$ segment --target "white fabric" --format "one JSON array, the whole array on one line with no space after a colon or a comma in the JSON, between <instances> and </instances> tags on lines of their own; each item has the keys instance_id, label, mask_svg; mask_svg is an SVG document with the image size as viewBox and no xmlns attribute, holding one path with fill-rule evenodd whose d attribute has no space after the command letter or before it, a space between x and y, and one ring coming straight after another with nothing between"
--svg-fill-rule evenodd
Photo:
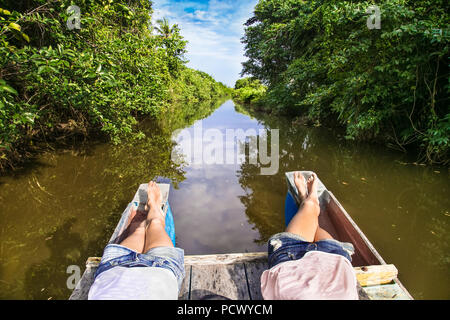
<instances>
[{"instance_id":1,"label":"white fabric","mask_svg":"<svg viewBox=\"0 0 450 320\"><path fill-rule=\"evenodd\" d=\"M176 277L171 271L163 268L153 267L137 267L133 268L119 267L114 267L100 274L96 279L90 289L88 299L91 300L178 300L178 286Z\"/></svg>"}]
</instances>

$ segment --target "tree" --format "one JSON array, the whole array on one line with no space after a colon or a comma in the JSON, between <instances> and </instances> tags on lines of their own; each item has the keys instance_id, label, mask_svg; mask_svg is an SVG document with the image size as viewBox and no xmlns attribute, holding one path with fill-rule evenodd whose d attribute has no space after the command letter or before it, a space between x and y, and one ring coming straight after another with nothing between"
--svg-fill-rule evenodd
<instances>
[{"instance_id":1,"label":"tree","mask_svg":"<svg viewBox=\"0 0 450 320\"><path fill-rule=\"evenodd\" d=\"M313 120L339 125L346 129L348 139L385 142L392 147L404 151L410 149L419 150L419 160L442 163L450 163L450 112L448 108L450 87L449 57L450 53L449 18L450 2L443 0L387 0L377 1L381 14L381 29L368 29L367 24L368 14L367 9L373 6L373 1L283 0L260 0L254 11L254 16L247 21L243 42L248 60L243 63L242 75L250 75L268 85L268 90L263 99L268 108L305 116Z\"/></svg>"},{"instance_id":2,"label":"tree","mask_svg":"<svg viewBox=\"0 0 450 320\"><path fill-rule=\"evenodd\" d=\"M27 1L3 0L0 9L0 171L16 164L31 156L31 151L38 151L41 144L65 140L69 142L78 138L101 133L116 143L131 137L142 138L143 134L135 124L144 117L162 118L172 101L192 101L196 103L215 100L226 93L218 83L185 66L186 42L181 35L177 24L170 27L167 18L160 23L160 30L166 35L161 37L151 35L149 27L151 23L151 2L147 0L84 0L78 2L82 13L80 30L70 30L65 27L70 15L66 10L72 4L71 0L48 1L40 0ZM189 104L184 104L183 108L190 109Z\"/></svg>"},{"instance_id":3,"label":"tree","mask_svg":"<svg viewBox=\"0 0 450 320\"><path fill-rule=\"evenodd\" d=\"M164 17L163 19L159 19L158 18L157 23L159 25L154 27L156 31L160 34L160 36L166 39L172 37L172 36L176 29L178 29L178 25L176 24L175 24L172 26L171 27L168 19Z\"/></svg>"}]
</instances>

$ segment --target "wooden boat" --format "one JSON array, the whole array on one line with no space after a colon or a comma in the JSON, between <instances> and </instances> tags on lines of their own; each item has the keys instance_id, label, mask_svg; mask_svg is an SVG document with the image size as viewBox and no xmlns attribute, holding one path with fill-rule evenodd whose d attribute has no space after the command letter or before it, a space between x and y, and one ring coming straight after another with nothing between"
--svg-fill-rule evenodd
<instances>
[{"instance_id":1,"label":"wooden boat","mask_svg":"<svg viewBox=\"0 0 450 320\"><path fill-rule=\"evenodd\" d=\"M138 189L131 203L129 203L127 207L123 213L119 222L108 244L117 244L121 242L121 237L123 234L127 225L132 206L138 210L144 211L147 200L147 192L148 184L141 184ZM175 247L176 243L175 226L172 212L168 201L170 189L170 184L158 184L161 191L162 199L162 209L166 216L166 231L171 239Z\"/></svg>"},{"instance_id":2,"label":"wooden boat","mask_svg":"<svg viewBox=\"0 0 450 320\"><path fill-rule=\"evenodd\" d=\"M267 269L267 253L263 252L255 253L236 253L212 255L185 256L185 267L186 275L179 296L179 300L207 300L211 299L252 300L261 300L260 279L262 272ZM387 264L334 196L319 179L319 197L321 209L320 225L339 241L353 243L355 250L352 263L357 276L360 299L387 300L408 300L413 298L398 279L398 272L394 265ZM70 298L72 300L82 300L87 299L89 289L93 282L93 277L101 258L89 258L86 264L86 270ZM133 204L141 207L146 202L147 194L147 185L141 185L133 200L124 212L109 243L116 243L124 230L130 209ZM160 185L164 198L164 209L168 213L166 222L169 226L168 232L175 244L175 233L172 214L168 203L169 185ZM293 178L293 172L288 172L286 176L288 188L288 194L286 198L286 206L291 205L293 200L298 207L300 203ZM309 177L313 172L303 171L304 177ZM286 224L291 219L286 215Z\"/></svg>"},{"instance_id":3,"label":"wooden boat","mask_svg":"<svg viewBox=\"0 0 450 320\"><path fill-rule=\"evenodd\" d=\"M128 205L122 214L118 224L110 239L108 244L119 244L122 240L129 220L129 216L133 207L137 210L145 210L145 206L147 202L147 196L148 184L141 184L138 189L132 201ZM101 258L89 258L86 264L86 269L76 287L68 300L87 300L90 287L93 283L96 270L100 262ZM176 242L175 226L173 216L168 199L169 199L170 185L168 184L158 184L162 197L162 209L166 216L165 225L166 223L166 231L175 246Z\"/></svg>"},{"instance_id":4,"label":"wooden boat","mask_svg":"<svg viewBox=\"0 0 450 320\"><path fill-rule=\"evenodd\" d=\"M352 258L352 264L360 275L362 275L361 271L368 270L370 265L371 270L379 270L378 274L371 275L372 279L368 282L361 279L357 279L365 285L370 284L376 284L373 286L367 286L363 289L371 296L378 299L412 299L412 297L406 289L401 283L397 276L398 270L392 265L387 265L382 257L332 193L325 186L319 179L318 184L318 190L321 213L319 217L319 222L320 226L331 234L336 239L343 242L349 242L353 244L355 252ZM286 177L288 188L288 194L286 200L287 207L292 196L297 206L301 203L294 182L294 172L287 172ZM309 171L301 171L307 180L313 172ZM391 275L384 279L386 272ZM287 224L290 217L286 217Z\"/></svg>"}]
</instances>

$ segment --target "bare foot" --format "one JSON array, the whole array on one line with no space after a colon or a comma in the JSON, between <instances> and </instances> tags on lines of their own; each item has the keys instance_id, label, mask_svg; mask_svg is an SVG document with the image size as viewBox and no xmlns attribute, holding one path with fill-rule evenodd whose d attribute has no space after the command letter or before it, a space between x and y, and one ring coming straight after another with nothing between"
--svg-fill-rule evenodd
<instances>
[{"instance_id":1,"label":"bare foot","mask_svg":"<svg viewBox=\"0 0 450 320\"><path fill-rule=\"evenodd\" d=\"M162 195L159 187L156 182L152 181L150 181L148 187L148 198L147 207L149 210L147 218L147 221L150 221L154 219L158 219L163 221L164 223L165 221L165 215L161 208L162 204Z\"/></svg>"},{"instance_id":2,"label":"bare foot","mask_svg":"<svg viewBox=\"0 0 450 320\"><path fill-rule=\"evenodd\" d=\"M161 208L162 202L162 195L159 187L156 182L152 181L150 181L148 185L148 192L147 190L148 199L147 204L150 209L153 208Z\"/></svg>"},{"instance_id":3,"label":"bare foot","mask_svg":"<svg viewBox=\"0 0 450 320\"><path fill-rule=\"evenodd\" d=\"M307 197L308 196L308 192L305 178L301 172L295 172L294 175L294 182L297 188L300 199L303 202Z\"/></svg>"},{"instance_id":4,"label":"bare foot","mask_svg":"<svg viewBox=\"0 0 450 320\"><path fill-rule=\"evenodd\" d=\"M314 173L308 178L307 183L308 195L307 199L313 200L318 203L318 179L316 174Z\"/></svg>"}]
</instances>

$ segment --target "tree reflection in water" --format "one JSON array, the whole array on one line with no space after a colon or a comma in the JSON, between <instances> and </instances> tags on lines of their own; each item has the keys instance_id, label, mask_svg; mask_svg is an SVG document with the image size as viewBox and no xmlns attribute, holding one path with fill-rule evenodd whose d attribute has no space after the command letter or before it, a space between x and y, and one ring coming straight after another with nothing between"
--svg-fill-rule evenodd
<instances>
[{"instance_id":1,"label":"tree reflection in water","mask_svg":"<svg viewBox=\"0 0 450 320\"><path fill-rule=\"evenodd\" d=\"M355 221L375 246L387 262L395 264L400 271L400 278L414 297L430 299L450 299L448 288L450 281L449 267L450 269L449 199L448 169L417 166L406 155L389 150L383 146L348 143L332 130L298 125L287 119L260 113L237 106L237 110L255 118L268 129L280 128L280 170L275 176L261 176L259 165L242 164L238 173L239 181L246 194L240 198L250 223L259 231L260 237L254 240L262 244L273 234L284 230L284 202L286 191L285 172L299 170L311 170L316 172L329 190L333 192Z\"/></svg>"},{"instance_id":2,"label":"tree reflection in water","mask_svg":"<svg viewBox=\"0 0 450 320\"><path fill-rule=\"evenodd\" d=\"M172 163L171 154L173 146L171 135L174 130L190 125L197 119L207 116L223 102L219 101L213 105L192 104L188 106L172 106L170 118L142 122L140 126L146 137L140 140L124 141L119 145L92 142L88 145L77 146L70 150L59 150L44 155L22 171L3 178L0 187L0 222L1 226L0 231L0 299L67 299L72 292L65 285L70 274L65 273L69 265L79 265L83 273L87 257L100 256L119 219L120 215L133 196L139 184L154 178L168 179L176 187L184 178L183 165Z\"/></svg>"}]
</instances>

